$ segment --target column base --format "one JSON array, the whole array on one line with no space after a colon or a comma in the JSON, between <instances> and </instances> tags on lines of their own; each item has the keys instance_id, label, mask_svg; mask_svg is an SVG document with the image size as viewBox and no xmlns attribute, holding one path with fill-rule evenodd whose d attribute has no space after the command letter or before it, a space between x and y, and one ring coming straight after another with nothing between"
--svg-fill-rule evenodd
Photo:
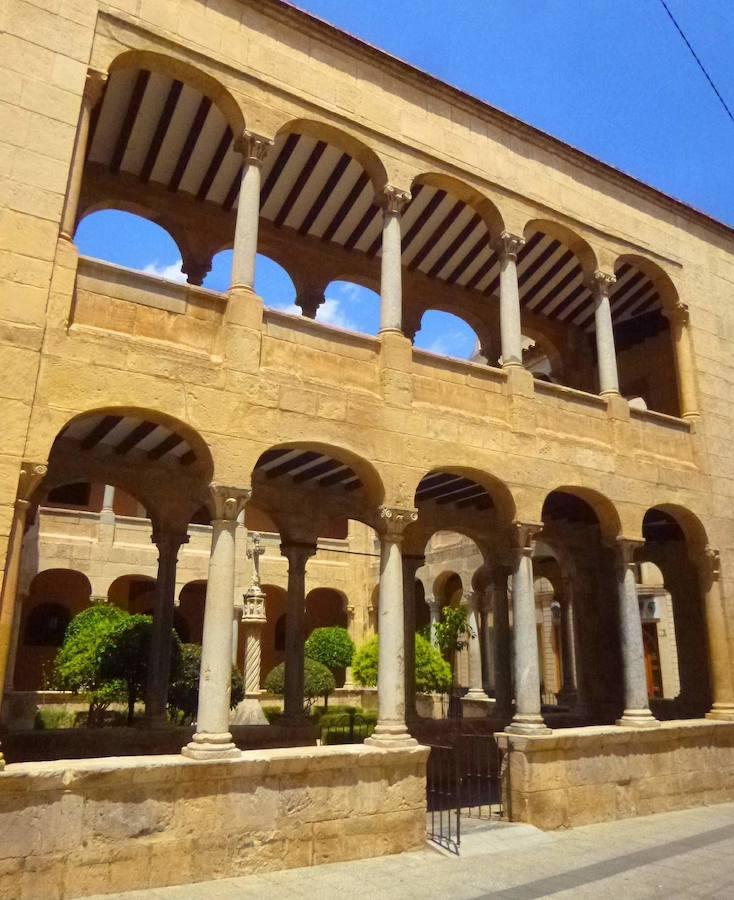
<instances>
[{"instance_id":1,"label":"column base","mask_svg":"<svg viewBox=\"0 0 734 900\"><path fill-rule=\"evenodd\" d=\"M540 715L516 715L508 726L505 727L504 731L509 734L532 735L551 734L552 730L544 722Z\"/></svg>"},{"instance_id":2,"label":"column base","mask_svg":"<svg viewBox=\"0 0 734 900\"><path fill-rule=\"evenodd\" d=\"M215 734L195 733L191 742L182 748L181 754L189 758L199 760L232 759L241 758L241 752L232 741L232 736L228 733Z\"/></svg>"},{"instance_id":3,"label":"column base","mask_svg":"<svg viewBox=\"0 0 734 900\"><path fill-rule=\"evenodd\" d=\"M473 688L468 691L462 698L462 700L468 700L489 701L490 699L486 692L480 688Z\"/></svg>"},{"instance_id":4,"label":"column base","mask_svg":"<svg viewBox=\"0 0 734 900\"><path fill-rule=\"evenodd\" d=\"M625 709L622 716L615 724L620 727L641 728L655 728L660 726L660 722L654 717L649 709Z\"/></svg>"},{"instance_id":5,"label":"column base","mask_svg":"<svg viewBox=\"0 0 734 900\"><path fill-rule=\"evenodd\" d=\"M248 696L239 702L233 714L230 718L230 724L239 725L267 725L268 721L263 711L259 700L252 696Z\"/></svg>"},{"instance_id":6,"label":"column base","mask_svg":"<svg viewBox=\"0 0 734 900\"><path fill-rule=\"evenodd\" d=\"M734 721L734 704L720 703L714 703L711 710L705 715L706 719L725 721Z\"/></svg>"},{"instance_id":7,"label":"column base","mask_svg":"<svg viewBox=\"0 0 734 900\"><path fill-rule=\"evenodd\" d=\"M409 734L405 723L391 725L384 725L378 724L371 736L365 739L363 744L382 749L386 749L399 748L418 745L418 741Z\"/></svg>"}]
</instances>

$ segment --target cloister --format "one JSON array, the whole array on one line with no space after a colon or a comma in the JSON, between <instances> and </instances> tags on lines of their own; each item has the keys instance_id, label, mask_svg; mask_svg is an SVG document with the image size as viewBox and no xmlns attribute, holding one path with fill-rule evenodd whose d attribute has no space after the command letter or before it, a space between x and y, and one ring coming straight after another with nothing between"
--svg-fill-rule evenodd
<instances>
[{"instance_id":1,"label":"cloister","mask_svg":"<svg viewBox=\"0 0 734 900\"><path fill-rule=\"evenodd\" d=\"M216 9L181 0L169 17L119 0L77 21L62 0L55 27L72 42L52 51L77 66L64 88L74 122L59 145L53 214L8 206L1 234L15 263L3 282L6 431L0 437L0 512L7 542L0 612L0 685L35 691L69 615L95 601L153 614L154 635L145 710L149 728L165 728L172 627L203 647L196 732L178 756L54 764L89 803L99 790L163 802L175 781L181 817L188 798L207 796L206 835L158 820L150 827L186 855L190 880L246 870L275 833L291 850L272 850L265 867L305 864L341 858L406 849L422 841L426 758L415 695L413 635L449 604L465 604L474 634L459 666L466 714L490 720L508 753L512 817L552 827L731 797L734 703L731 636L734 545L728 388L732 238L730 229L585 155L278 1L232 0ZM379 631L378 724L362 747L268 751L238 747L230 727L230 673L234 661L255 697L269 667L285 659L284 725L303 725L304 636L316 624L342 624L357 640ZM135 214L162 226L180 250L184 284L81 255L74 241L80 223L109 208ZM371 289L381 298L379 334L360 334L316 320L330 284L340 281ZM425 314L434 310L459 316L478 336L472 360L445 358L412 345ZM258 254L280 264L294 283L298 316L267 307L254 288ZM242 603L252 575L250 534L262 534L267 610ZM158 848L134 836L148 884L172 883ZM216 254L231 250L231 281L226 293L202 286ZM0 785L23 791L35 764L8 760ZM302 818L294 791L334 813L328 822ZM102 851L80 864L98 888ZM119 889L124 873L105 857L108 890ZM704 748L710 763L705 777L691 761ZM546 777L548 758L564 773Z\"/></svg>"}]
</instances>

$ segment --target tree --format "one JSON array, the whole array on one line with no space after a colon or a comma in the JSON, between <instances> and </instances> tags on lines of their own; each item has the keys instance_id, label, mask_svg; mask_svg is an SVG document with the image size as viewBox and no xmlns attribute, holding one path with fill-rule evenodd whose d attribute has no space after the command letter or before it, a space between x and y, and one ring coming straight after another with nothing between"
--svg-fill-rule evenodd
<instances>
[{"instance_id":1,"label":"tree","mask_svg":"<svg viewBox=\"0 0 734 900\"><path fill-rule=\"evenodd\" d=\"M351 665L355 647L345 628L337 627L324 627L315 629L306 640L304 649L306 657L313 659L323 664L335 675L337 670L344 669ZM325 695L325 706L328 705L328 695Z\"/></svg>"},{"instance_id":2,"label":"tree","mask_svg":"<svg viewBox=\"0 0 734 900\"><path fill-rule=\"evenodd\" d=\"M417 634L415 638L415 662L416 690L423 692L445 692L450 689L452 676L451 669L440 653L426 638ZM352 665L354 678L361 685L371 687L377 684L379 650L379 637L375 636L366 642L355 654Z\"/></svg>"},{"instance_id":3,"label":"tree","mask_svg":"<svg viewBox=\"0 0 734 900\"><path fill-rule=\"evenodd\" d=\"M444 658L448 659L451 672L451 683L455 684L456 653L468 646L469 641L476 637L468 622L466 608L462 606L458 607L447 606L442 609L441 620L433 626L437 644Z\"/></svg>"},{"instance_id":4,"label":"tree","mask_svg":"<svg viewBox=\"0 0 734 900\"><path fill-rule=\"evenodd\" d=\"M111 703L125 699L125 686L122 680L108 678L101 672L100 661L102 652L112 632L128 615L125 611L113 605L106 604L93 606L74 617L67 627L63 643L57 654L54 666L53 684L59 689L86 694L89 700L87 723L89 728L102 724L102 715Z\"/></svg>"},{"instance_id":5,"label":"tree","mask_svg":"<svg viewBox=\"0 0 734 900\"><path fill-rule=\"evenodd\" d=\"M186 724L194 723L197 713L201 658L201 646L194 644L181 644L180 664L176 674L171 679L168 696L168 702L169 712L174 720L179 720ZM230 702L230 708L234 708L244 697L244 683L241 675L237 669L233 667L231 679Z\"/></svg>"},{"instance_id":6,"label":"tree","mask_svg":"<svg viewBox=\"0 0 734 900\"><path fill-rule=\"evenodd\" d=\"M305 656L304 663L304 690L305 710L309 711L315 699L321 696L328 696L336 687L334 676L326 666L314 659ZM265 689L271 693L282 695L284 691L285 679L285 663L281 663L268 674L265 680Z\"/></svg>"}]
</instances>

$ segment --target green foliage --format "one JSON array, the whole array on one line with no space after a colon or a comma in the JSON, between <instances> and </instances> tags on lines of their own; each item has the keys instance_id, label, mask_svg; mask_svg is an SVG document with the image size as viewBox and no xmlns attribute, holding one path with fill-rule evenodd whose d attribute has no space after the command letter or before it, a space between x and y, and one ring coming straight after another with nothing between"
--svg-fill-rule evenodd
<instances>
[{"instance_id":1,"label":"green foliage","mask_svg":"<svg viewBox=\"0 0 734 900\"><path fill-rule=\"evenodd\" d=\"M180 662L176 672L171 678L168 696L168 704L171 717L182 724L190 724L194 722L197 713L201 657L201 646L194 644L183 644L180 648ZM241 674L233 667L231 676L230 707L234 708L244 697L244 684Z\"/></svg>"},{"instance_id":2,"label":"green foliage","mask_svg":"<svg viewBox=\"0 0 734 900\"><path fill-rule=\"evenodd\" d=\"M309 711L316 698L330 694L336 687L334 677L330 670L320 662L309 657L304 658L304 689L305 709ZM282 695L284 691L285 679L285 664L281 663L268 674L265 680L265 687L268 692Z\"/></svg>"},{"instance_id":3,"label":"green foliage","mask_svg":"<svg viewBox=\"0 0 734 900\"><path fill-rule=\"evenodd\" d=\"M455 653L464 649L475 635L468 623L466 608L446 606L442 609L441 620L434 625L436 640L439 648L444 657L452 659Z\"/></svg>"},{"instance_id":4,"label":"green foliage","mask_svg":"<svg viewBox=\"0 0 734 900\"><path fill-rule=\"evenodd\" d=\"M93 606L74 617L67 628L64 641L56 656L53 679L55 687L87 695L90 704L87 725L92 727L100 723L104 712L111 703L124 699L126 685L119 679L110 680L101 673L100 660L104 647L117 626L129 615L117 606L106 604Z\"/></svg>"},{"instance_id":5,"label":"green foliage","mask_svg":"<svg viewBox=\"0 0 734 900\"><path fill-rule=\"evenodd\" d=\"M36 730L49 730L71 728L75 726L76 722L76 713L59 707L54 707L44 708L42 707L36 711L33 728Z\"/></svg>"},{"instance_id":6,"label":"green foliage","mask_svg":"<svg viewBox=\"0 0 734 900\"><path fill-rule=\"evenodd\" d=\"M450 689L451 682L451 671L449 666L435 647L421 635L416 635L415 639L416 689L421 692L444 692ZM370 687L376 686L377 682L379 649L379 638L375 636L365 643L356 653L353 660L353 675L356 681L363 686Z\"/></svg>"},{"instance_id":7,"label":"green foliage","mask_svg":"<svg viewBox=\"0 0 734 900\"><path fill-rule=\"evenodd\" d=\"M333 672L338 669L342 669L351 665L355 647L346 629L339 627L326 627L315 629L305 642L305 656L316 660Z\"/></svg>"}]
</instances>

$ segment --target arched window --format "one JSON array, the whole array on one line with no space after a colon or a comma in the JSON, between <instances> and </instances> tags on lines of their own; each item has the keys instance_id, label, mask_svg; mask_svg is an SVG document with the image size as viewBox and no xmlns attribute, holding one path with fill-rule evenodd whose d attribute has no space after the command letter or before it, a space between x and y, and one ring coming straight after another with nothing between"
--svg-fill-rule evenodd
<instances>
[{"instance_id":1,"label":"arched window","mask_svg":"<svg viewBox=\"0 0 734 900\"><path fill-rule=\"evenodd\" d=\"M436 354L465 360L478 358L481 354L481 349L477 335L473 329L460 318L450 313L436 310L427 310L421 320L420 330L416 333L414 344L417 348Z\"/></svg>"},{"instance_id":2,"label":"arched window","mask_svg":"<svg viewBox=\"0 0 734 900\"><path fill-rule=\"evenodd\" d=\"M181 270L181 252L172 237L160 226L140 216L119 210L108 209L91 213L82 220L76 232L75 242L81 254L139 271L174 282L186 282L186 276Z\"/></svg>"},{"instance_id":3,"label":"arched window","mask_svg":"<svg viewBox=\"0 0 734 900\"><path fill-rule=\"evenodd\" d=\"M62 645L66 629L71 618L69 610L61 604L53 602L45 602L36 606L29 612L26 622L24 634L24 644L32 646L41 646L58 647Z\"/></svg>"},{"instance_id":4,"label":"arched window","mask_svg":"<svg viewBox=\"0 0 734 900\"><path fill-rule=\"evenodd\" d=\"M375 291L352 282L339 280L330 283L324 293L325 299L316 312L316 321L348 330L371 335L377 335L380 325L380 297Z\"/></svg>"}]
</instances>

